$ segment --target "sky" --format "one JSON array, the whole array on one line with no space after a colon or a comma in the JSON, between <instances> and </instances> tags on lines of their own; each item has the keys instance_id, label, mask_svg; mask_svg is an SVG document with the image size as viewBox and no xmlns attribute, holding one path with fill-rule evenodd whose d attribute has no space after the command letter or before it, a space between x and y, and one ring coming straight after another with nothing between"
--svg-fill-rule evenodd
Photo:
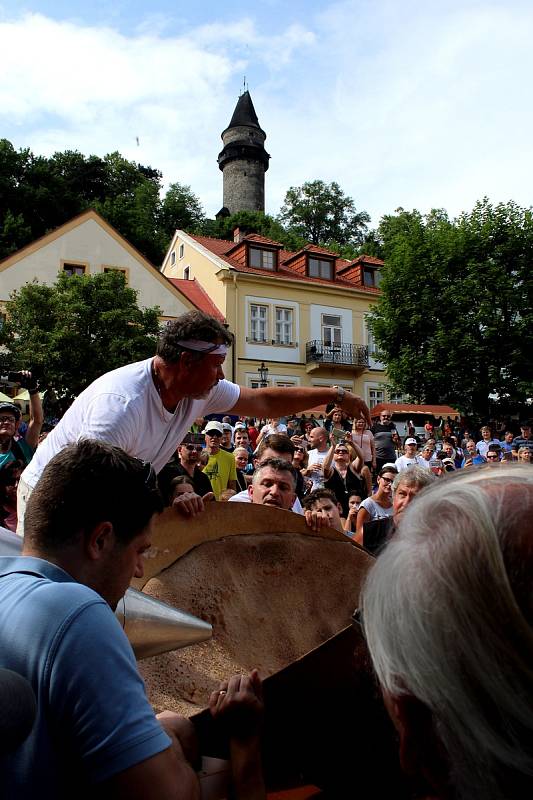
<instances>
[{"instance_id":1,"label":"sky","mask_svg":"<svg viewBox=\"0 0 533 800\"><path fill-rule=\"evenodd\" d=\"M219 133L227 126L246 78L272 160L266 176L266 212L276 215L288 188L315 179L334 181L372 217L372 228L399 207L425 211L444 207L452 217L469 210L481 198L530 206L533 183L533 80L533 3L529 0L341 0L254 0L138 1L117 0L0 0L0 137L43 156L70 149L101 156L117 150L126 158L161 170L165 186L174 181L190 185L210 217L222 206L222 175L215 161L222 146Z\"/></svg>"}]
</instances>

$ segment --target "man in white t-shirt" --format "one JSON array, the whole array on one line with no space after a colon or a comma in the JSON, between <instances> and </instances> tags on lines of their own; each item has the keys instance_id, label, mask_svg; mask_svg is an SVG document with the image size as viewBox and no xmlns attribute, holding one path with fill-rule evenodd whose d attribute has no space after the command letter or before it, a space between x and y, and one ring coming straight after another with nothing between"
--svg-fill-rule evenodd
<instances>
[{"instance_id":1,"label":"man in white t-shirt","mask_svg":"<svg viewBox=\"0 0 533 800\"><path fill-rule=\"evenodd\" d=\"M312 480L312 491L324 487L324 477L323 464L329 451L328 442L328 432L323 427L314 427L309 434L309 443L312 449L308 450L308 465L306 469L302 470L302 474Z\"/></svg>"},{"instance_id":2,"label":"man in white t-shirt","mask_svg":"<svg viewBox=\"0 0 533 800\"><path fill-rule=\"evenodd\" d=\"M429 469L429 462L420 455L417 454L417 440L411 437L406 439L405 444L405 454L397 459L395 462L396 469L400 472L413 466L418 466Z\"/></svg>"},{"instance_id":3,"label":"man in white t-shirt","mask_svg":"<svg viewBox=\"0 0 533 800\"><path fill-rule=\"evenodd\" d=\"M190 311L165 326L159 340L155 357L119 368L98 378L79 395L59 423L40 446L30 465L23 473L18 490L19 533L22 534L25 505L30 493L50 459L67 445L85 437L104 441L120 447L130 455L151 462L157 474L169 460L195 419L213 413L228 412L235 416L245 415L257 417L280 415L334 401L354 417L364 416L370 422L369 411L363 400L340 387L298 387L251 389L224 380L223 366L228 348L233 342L233 336L220 321L199 311ZM204 508L200 496L185 494L180 496L180 508L187 514L194 514Z\"/></svg>"}]
</instances>

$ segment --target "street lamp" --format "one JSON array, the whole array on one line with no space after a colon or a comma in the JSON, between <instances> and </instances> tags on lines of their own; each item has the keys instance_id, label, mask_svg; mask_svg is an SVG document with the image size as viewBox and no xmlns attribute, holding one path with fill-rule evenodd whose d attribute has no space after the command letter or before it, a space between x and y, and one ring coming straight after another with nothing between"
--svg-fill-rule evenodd
<instances>
[{"instance_id":1,"label":"street lamp","mask_svg":"<svg viewBox=\"0 0 533 800\"><path fill-rule=\"evenodd\" d=\"M268 386L268 381L267 383L269 369L265 365L263 361L258 369L260 380L260 387L263 388Z\"/></svg>"}]
</instances>

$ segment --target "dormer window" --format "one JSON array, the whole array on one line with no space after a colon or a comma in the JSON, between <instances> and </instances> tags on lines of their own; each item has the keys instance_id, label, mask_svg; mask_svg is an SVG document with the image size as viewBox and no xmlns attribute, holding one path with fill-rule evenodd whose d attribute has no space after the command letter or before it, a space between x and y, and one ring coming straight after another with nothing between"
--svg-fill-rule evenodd
<instances>
[{"instance_id":1,"label":"dormer window","mask_svg":"<svg viewBox=\"0 0 533 800\"><path fill-rule=\"evenodd\" d=\"M308 259L308 276L310 277L319 278L327 280L333 280L334 271L333 266L333 261L310 256Z\"/></svg>"},{"instance_id":2,"label":"dormer window","mask_svg":"<svg viewBox=\"0 0 533 800\"><path fill-rule=\"evenodd\" d=\"M364 286L371 287L379 287L381 282L381 274L380 270L369 266L364 266L363 271L363 282Z\"/></svg>"},{"instance_id":3,"label":"dormer window","mask_svg":"<svg viewBox=\"0 0 533 800\"><path fill-rule=\"evenodd\" d=\"M263 269L273 271L276 269L276 257L277 255L275 251L249 246L249 266Z\"/></svg>"}]
</instances>

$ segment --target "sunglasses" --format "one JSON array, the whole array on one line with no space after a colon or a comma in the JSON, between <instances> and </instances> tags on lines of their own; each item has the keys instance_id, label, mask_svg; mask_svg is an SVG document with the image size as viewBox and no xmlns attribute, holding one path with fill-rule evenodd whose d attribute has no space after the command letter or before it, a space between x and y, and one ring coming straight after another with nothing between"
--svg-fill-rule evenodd
<instances>
[{"instance_id":1,"label":"sunglasses","mask_svg":"<svg viewBox=\"0 0 533 800\"><path fill-rule=\"evenodd\" d=\"M381 419L390 419L390 416L383 416L382 414Z\"/></svg>"},{"instance_id":2,"label":"sunglasses","mask_svg":"<svg viewBox=\"0 0 533 800\"><path fill-rule=\"evenodd\" d=\"M350 452L346 449L337 449L336 451L335 449L335 454L347 454Z\"/></svg>"},{"instance_id":3,"label":"sunglasses","mask_svg":"<svg viewBox=\"0 0 533 800\"><path fill-rule=\"evenodd\" d=\"M181 446L185 447L188 451L190 451L191 452L195 450L200 453L203 449L203 446L201 445L186 444Z\"/></svg>"},{"instance_id":4,"label":"sunglasses","mask_svg":"<svg viewBox=\"0 0 533 800\"><path fill-rule=\"evenodd\" d=\"M305 452L305 448L301 447L295 447L295 452Z\"/></svg>"},{"instance_id":5,"label":"sunglasses","mask_svg":"<svg viewBox=\"0 0 533 800\"><path fill-rule=\"evenodd\" d=\"M384 476L380 476L380 479L384 481L388 484L392 484L394 480L394 479L389 478Z\"/></svg>"},{"instance_id":6,"label":"sunglasses","mask_svg":"<svg viewBox=\"0 0 533 800\"><path fill-rule=\"evenodd\" d=\"M499 456L496 454L489 454L486 456L487 460L499 460Z\"/></svg>"}]
</instances>

